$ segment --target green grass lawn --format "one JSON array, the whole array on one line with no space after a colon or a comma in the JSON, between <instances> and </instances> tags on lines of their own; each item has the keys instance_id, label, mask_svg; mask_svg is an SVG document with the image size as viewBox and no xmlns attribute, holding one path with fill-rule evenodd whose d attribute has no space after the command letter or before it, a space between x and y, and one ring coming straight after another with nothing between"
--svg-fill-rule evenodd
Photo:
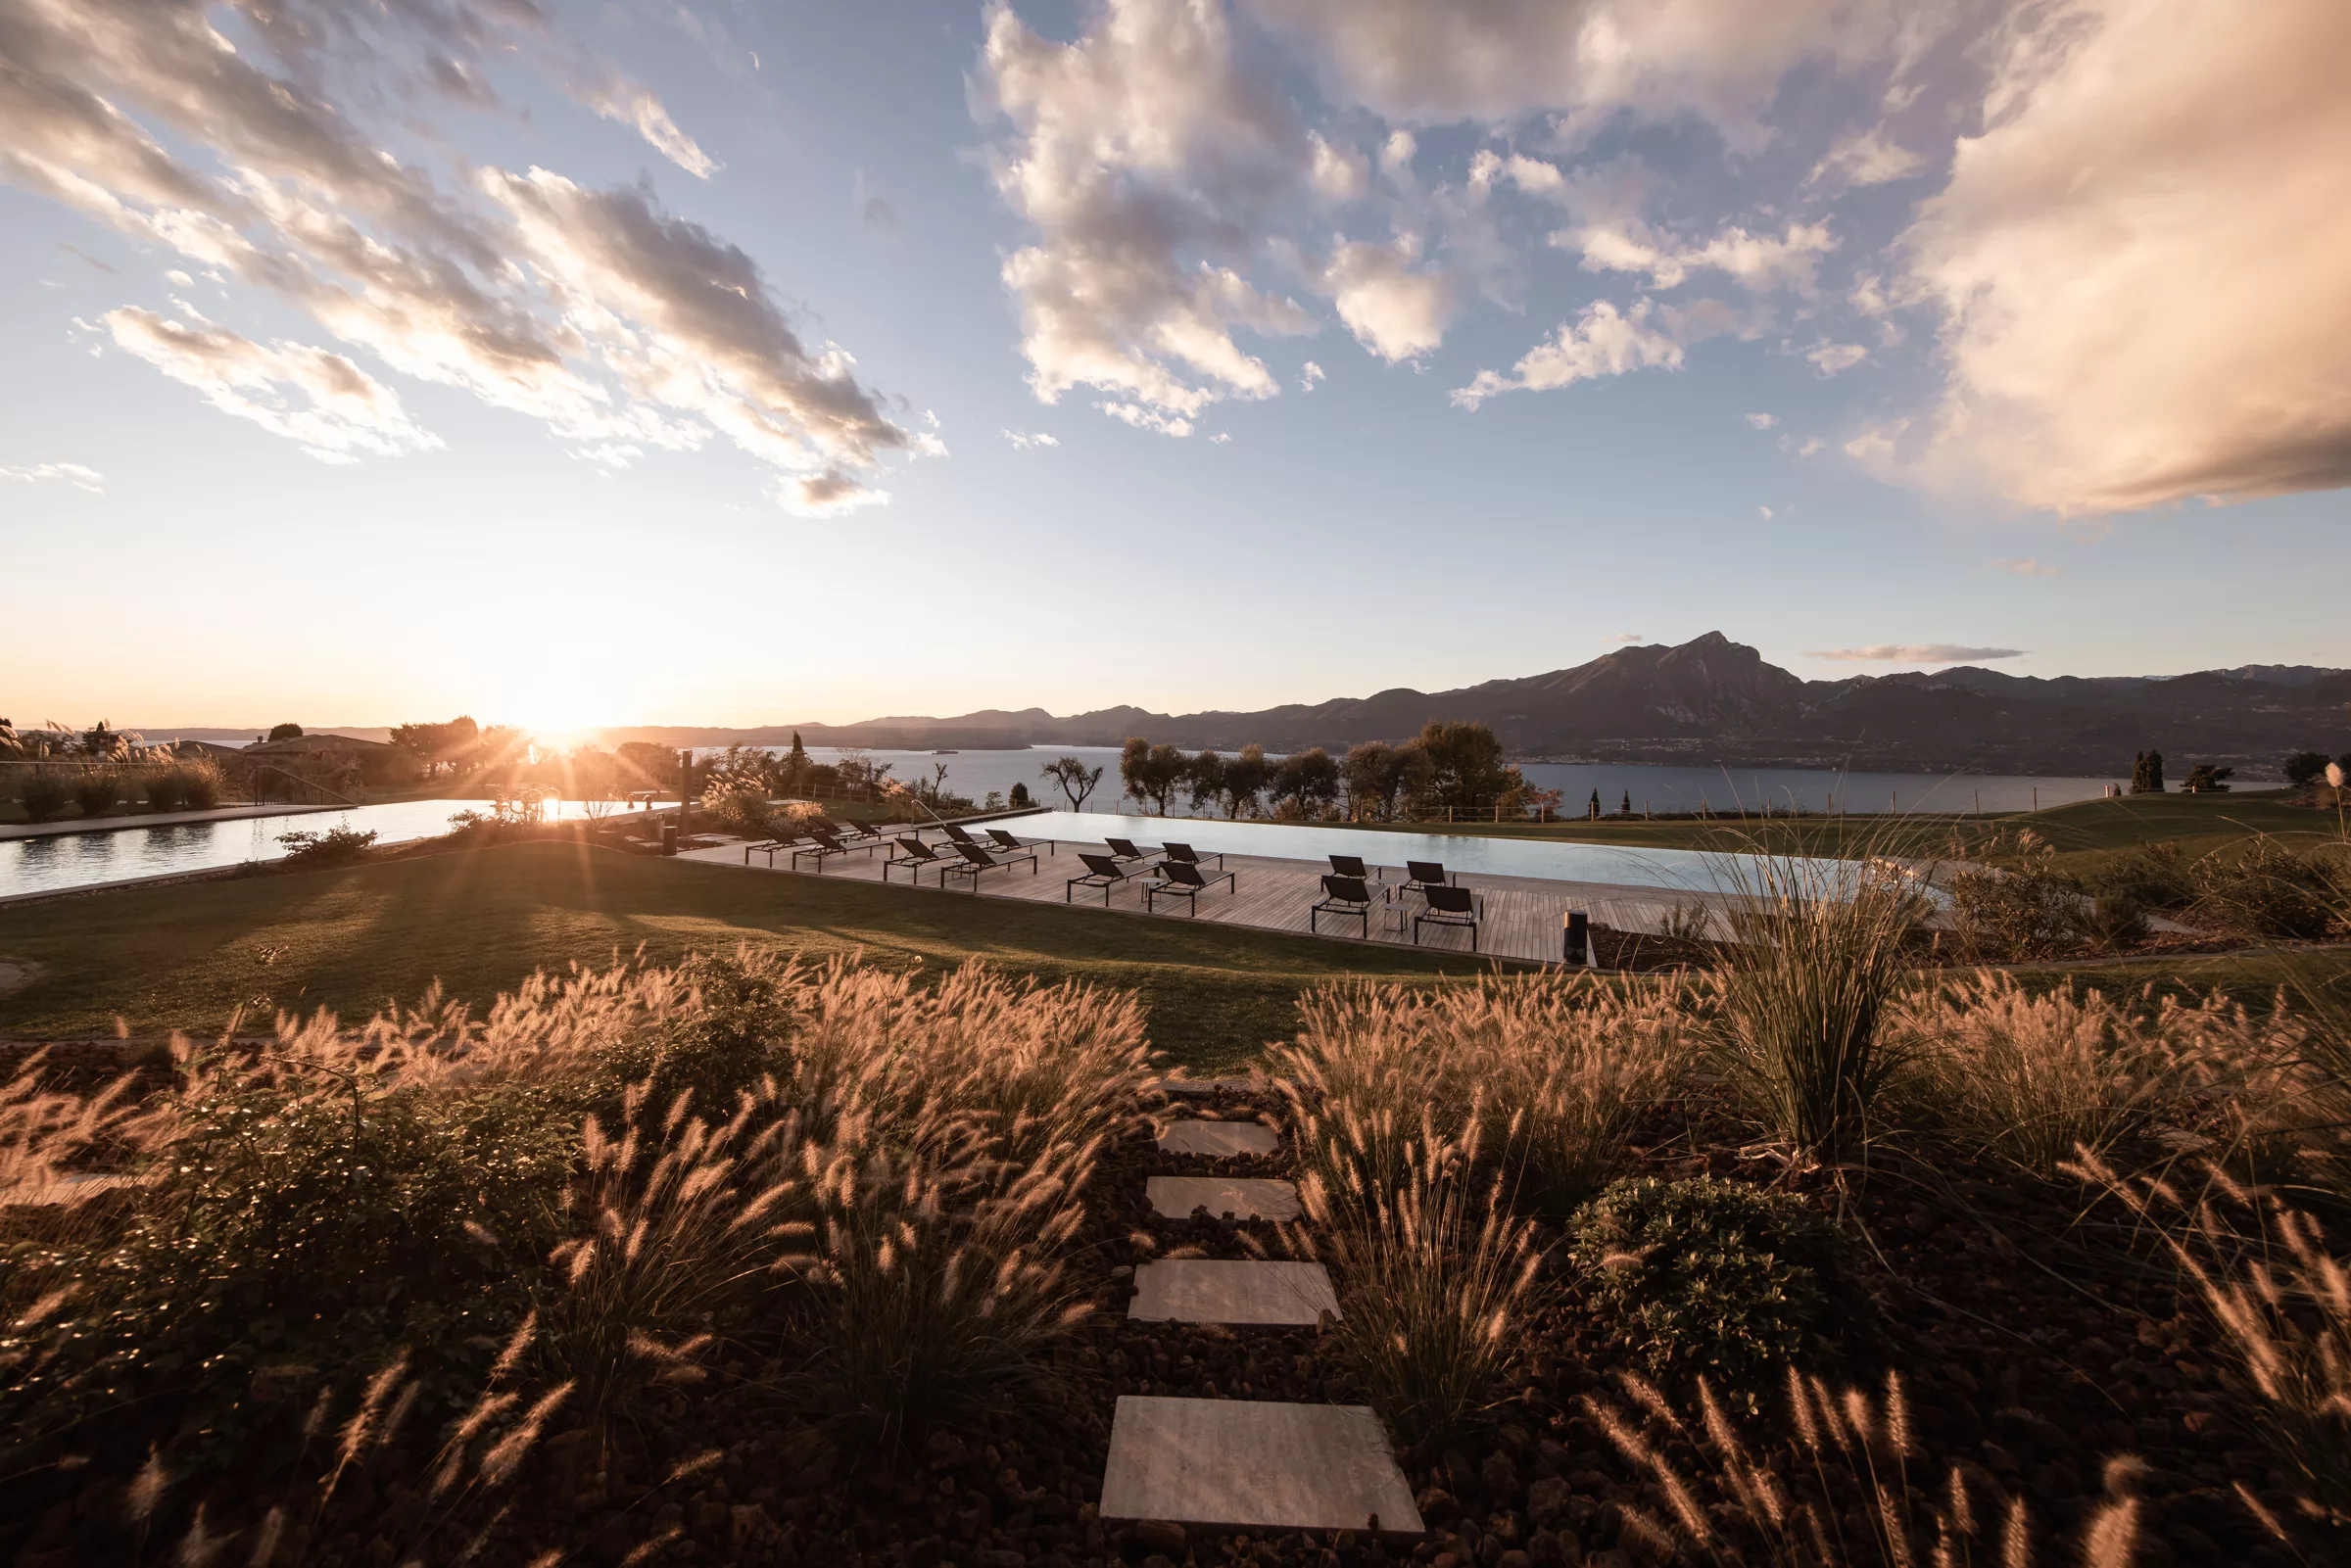
<instances>
[{"instance_id":1,"label":"green grass lawn","mask_svg":"<svg viewBox=\"0 0 2351 1568\"><path fill-rule=\"evenodd\" d=\"M782 876L542 841L375 863L339 871L295 872L110 892L0 910L0 962L38 966L31 981L0 999L0 1037L105 1036L120 1016L134 1034L217 1031L239 1005L266 1019L273 1009L331 1009L353 1022L390 1003L412 1004L436 978L452 996L483 1004L535 970L602 963L641 944L656 959L760 941L822 956L861 949L887 965L951 966L975 957L1051 981L1075 976L1139 991L1150 1011L1154 1043L1200 1071L1235 1064L1293 1031L1300 991L1346 974L1416 977L1480 974L1485 961L1407 953L1199 924Z\"/></svg>"}]
</instances>

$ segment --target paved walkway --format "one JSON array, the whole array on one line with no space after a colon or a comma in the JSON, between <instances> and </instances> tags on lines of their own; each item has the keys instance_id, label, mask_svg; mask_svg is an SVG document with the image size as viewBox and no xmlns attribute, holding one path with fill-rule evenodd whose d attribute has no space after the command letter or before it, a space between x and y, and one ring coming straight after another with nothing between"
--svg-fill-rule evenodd
<instances>
[{"instance_id":1,"label":"paved walkway","mask_svg":"<svg viewBox=\"0 0 2351 1568\"><path fill-rule=\"evenodd\" d=\"M1221 1531L1353 1531L1401 1536L1421 1534L1422 1521L1380 1420L1368 1406L1137 1394L1117 1400L1099 1505L1100 1518ZM1173 1259L1144 1263L1136 1272L1129 1317L1242 1329L1311 1325L1343 1312L1323 1264L1281 1260ZM1298 1216L1296 1190L1289 1181L1247 1176L1148 1176L1152 1209L1160 1219L1188 1218L1195 1208L1288 1219ZM1158 1142L1162 1154L1262 1160L1280 1147L1277 1130L1256 1119L1225 1119L1177 1113L1165 1122Z\"/></svg>"},{"instance_id":2,"label":"paved walkway","mask_svg":"<svg viewBox=\"0 0 2351 1568\"><path fill-rule=\"evenodd\" d=\"M1391 867L1384 887L1392 895L1374 902L1368 920L1326 912L1310 918L1327 863L1229 854L1208 875L1234 874L1192 901L1159 899L1155 918L1209 922L1386 946L1415 946L1414 918L1422 907L1418 898L1394 891L1404 873ZM1477 895L1482 909L1475 951L1495 957L1558 964L1563 947L1563 917L1572 910L1586 913L1594 924L1626 932L1658 933L1677 907L1697 903L1722 912L1724 895L1617 884L1464 873L1456 879ZM888 883L911 896L998 898L1049 903L1130 916L1145 915L1141 876L1109 890L1071 888L1071 879L1086 873L1078 853L1105 849L1094 843L1037 842L1035 865L1016 864L972 879L954 877L942 891L937 870L920 867L911 880L903 866L888 871ZM884 882L887 851L856 852L793 874L789 852L749 854L738 840L680 856L764 875L805 875L871 882ZM1431 925L1420 930L1418 945L1434 950L1469 951L1469 930ZM928 830L924 840L937 850L943 840Z\"/></svg>"}]
</instances>

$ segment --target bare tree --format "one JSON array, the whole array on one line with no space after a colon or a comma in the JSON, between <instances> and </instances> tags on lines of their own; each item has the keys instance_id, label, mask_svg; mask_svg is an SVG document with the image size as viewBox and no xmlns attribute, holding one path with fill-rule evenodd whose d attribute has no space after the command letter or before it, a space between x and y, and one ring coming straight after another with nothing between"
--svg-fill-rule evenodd
<instances>
[{"instance_id":1,"label":"bare tree","mask_svg":"<svg viewBox=\"0 0 2351 1568\"><path fill-rule=\"evenodd\" d=\"M1087 767L1081 759L1074 755L1064 755L1041 769L1041 777L1053 782L1064 793L1073 812L1081 811L1085 801L1102 780L1105 770L1100 766Z\"/></svg>"}]
</instances>

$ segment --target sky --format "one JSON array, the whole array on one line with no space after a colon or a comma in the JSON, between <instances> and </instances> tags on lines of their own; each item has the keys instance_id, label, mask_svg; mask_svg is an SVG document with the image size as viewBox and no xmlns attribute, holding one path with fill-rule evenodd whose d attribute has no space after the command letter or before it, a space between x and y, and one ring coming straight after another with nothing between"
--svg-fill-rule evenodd
<instances>
[{"instance_id":1,"label":"sky","mask_svg":"<svg viewBox=\"0 0 2351 1568\"><path fill-rule=\"evenodd\" d=\"M29 723L375 725L456 714L533 725L820 722L994 706L1239 708L1526 675L1717 629L1811 680L1973 662L2021 674L2158 674L2252 662L2349 665L2351 424L2351 8L2336 0L0 0L0 541L13 593L0 628L0 712Z\"/></svg>"}]
</instances>

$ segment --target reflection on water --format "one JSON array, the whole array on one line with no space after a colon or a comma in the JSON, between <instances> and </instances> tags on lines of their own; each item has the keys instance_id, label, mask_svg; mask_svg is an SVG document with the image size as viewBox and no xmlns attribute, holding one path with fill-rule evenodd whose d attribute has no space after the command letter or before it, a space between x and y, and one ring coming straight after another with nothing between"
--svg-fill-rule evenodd
<instances>
[{"instance_id":1,"label":"reflection on water","mask_svg":"<svg viewBox=\"0 0 2351 1568\"><path fill-rule=\"evenodd\" d=\"M427 800L390 803L332 811L288 813L241 819L81 832L0 842L0 896L191 872L283 858L286 852L277 835L296 831L324 832L339 827L377 832L378 842L391 843L447 832L452 814L489 808L482 800ZM560 815L574 819L585 811L581 802L564 802Z\"/></svg>"}]
</instances>

